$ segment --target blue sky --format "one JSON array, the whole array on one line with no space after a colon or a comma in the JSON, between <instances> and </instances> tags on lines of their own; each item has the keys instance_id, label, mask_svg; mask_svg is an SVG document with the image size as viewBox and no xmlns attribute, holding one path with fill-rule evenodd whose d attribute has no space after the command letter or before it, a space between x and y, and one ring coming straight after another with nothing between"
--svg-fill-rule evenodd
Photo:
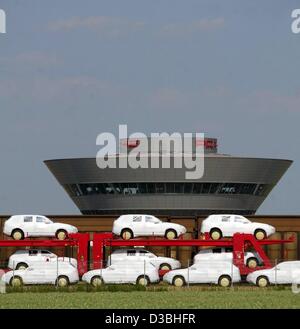
<instances>
[{"instance_id":1,"label":"blue sky","mask_svg":"<svg viewBox=\"0 0 300 329\"><path fill-rule=\"evenodd\" d=\"M42 1L0 0L0 8L5 10L7 17L7 34L0 34L0 141L1 159L0 182L0 213L13 213L34 212L47 214L79 212L43 164L42 160L60 157L94 156L98 150L95 141L98 134L106 131L116 133L119 124L127 123L130 132L204 132L209 136L219 138L219 152L237 155L293 159L294 163L258 212L267 214L300 213L298 194L300 171L299 137L300 103L299 69L300 65L300 36L291 32L291 11L300 7L299 1L240 1L163 0L159 1L133 0L108 1L94 0L48 0Z\"/></svg>"}]
</instances>

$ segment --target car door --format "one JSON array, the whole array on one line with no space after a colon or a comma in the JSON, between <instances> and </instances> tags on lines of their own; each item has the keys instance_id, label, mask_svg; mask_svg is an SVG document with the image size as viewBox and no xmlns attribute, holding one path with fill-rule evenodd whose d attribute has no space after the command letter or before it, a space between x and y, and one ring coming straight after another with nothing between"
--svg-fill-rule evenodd
<instances>
[{"instance_id":1,"label":"car door","mask_svg":"<svg viewBox=\"0 0 300 329\"><path fill-rule=\"evenodd\" d=\"M204 263L195 265L195 264L188 268L188 272L187 279L190 283L204 283L208 282L207 279L207 274L206 267L207 269L207 264Z\"/></svg>"},{"instance_id":2,"label":"car door","mask_svg":"<svg viewBox=\"0 0 300 329\"><path fill-rule=\"evenodd\" d=\"M103 278L106 283L119 283L126 282L126 276L124 276L125 272L122 265L116 266L112 265L104 269L103 274Z\"/></svg>"},{"instance_id":3,"label":"car door","mask_svg":"<svg viewBox=\"0 0 300 329\"><path fill-rule=\"evenodd\" d=\"M140 215L134 215L132 219L131 225L132 231L133 229L134 234L140 235L145 234L145 230L144 216Z\"/></svg>"},{"instance_id":4,"label":"car door","mask_svg":"<svg viewBox=\"0 0 300 329\"><path fill-rule=\"evenodd\" d=\"M39 250L35 249L32 249L28 251L28 262L29 266L31 266L39 262Z\"/></svg>"},{"instance_id":5,"label":"car door","mask_svg":"<svg viewBox=\"0 0 300 329\"><path fill-rule=\"evenodd\" d=\"M274 269L274 283L281 284L287 284L292 282L292 267L285 264L278 264Z\"/></svg>"},{"instance_id":6,"label":"car door","mask_svg":"<svg viewBox=\"0 0 300 329\"><path fill-rule=\"evenodd\" d=\"M146 215L145 218L145 226L147 233L147 234L152 235L160 235L165 233L163 232L162 231L162 226L160 225L160 221L157 219L155 217Z\"/></svg>"},{"instance_id":7,"label":"car door","mask_svg":"<svg viewBox=\"0 0 300 329\"><path fill-rule=\"evenodd\" d=\"M38 236L49 236L48 227L48 226L45 222L45 218L41 216L35 216L35 222L36 232Z\"/></svg>"},{"instance_id":8,"label":"car door","mask_svg":"<svg viewBox=\"0 0 300 329\"><path fill-rule=\"evenodd\" d=\"M28 236L34 236L36 235L35 230L35 225L33 216L24 216L21 223L20 224L21 227L20 227L23 231L25 235L25 237Z\"/></svg>"},{"instance_id":9,"label":"car door","mask_svg":"<svg viewBox=\"0 0 300 329\"><path fill-rule=\"evenodd\" d=\"M47 283L45 270L43 267L39 266L35 267L28 267L24 272L23 276L23 280L25 284L38 284Z\"/></svg>"}]
</instances>

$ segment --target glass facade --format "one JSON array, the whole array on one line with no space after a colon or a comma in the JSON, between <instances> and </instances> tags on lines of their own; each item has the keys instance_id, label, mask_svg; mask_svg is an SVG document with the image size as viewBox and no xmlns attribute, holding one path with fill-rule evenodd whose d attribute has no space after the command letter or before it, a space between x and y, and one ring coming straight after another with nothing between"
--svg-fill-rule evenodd
<instances>
[{"instance_id":1,"label":"glass facade","mask_svg":"<svg viewBox=\"0 0 300 329\"><path fill-rule=\"evenodd\" d=\"M80 196L100 194L120 194L125 195L148 194L236 194L259 195L259 196L264 195L269 191L270 185L265 184L245 183L189 183L185 182L179 183L159 183L93 183L69 184L64 186L68 193L72 196Z\"/></svg>"}]
</instances>

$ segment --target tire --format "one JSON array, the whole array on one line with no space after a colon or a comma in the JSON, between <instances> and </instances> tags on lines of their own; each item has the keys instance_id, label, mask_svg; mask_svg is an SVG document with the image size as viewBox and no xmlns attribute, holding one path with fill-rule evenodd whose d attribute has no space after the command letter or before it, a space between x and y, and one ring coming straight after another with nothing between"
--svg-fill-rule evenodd
<instances>
[{"instance_id":1,"label":"tire","mask_svg":"<svg viewBox=\"0 0 300 329\"><path fill-rule=\"evenodd\" d=\"M99 276L96 276L92 277L90 282L92 286L96 288L97 287L101 286L104 283L102 278Z\"/></svg>"},{"instance_id":2,"label":"tire","mask_svg":"<svg viewBox=\"0 0 300 329\"><path fill-rule=\"evenodd\" d=\"M165 238L169 239L167 240L172 240L177 238L177 232L173 229L168 229L165 233Z\"/></svg>"},{"instance_id":3,"label":"tire","mask_svg":"<svg viewBox=\"0 0 300 329\"><path fill-rule=\"evenodd\" d=\"M69 281L68 277L64 276L60 276L57 278L56 285L59 287L67 287L69 285Z\"/></svg>"},{"instance_id":4,"label":"tire","mask_svg":"<svg viewBox=\"0 0 300 329\"><path fill-rule=\"evenodd\" d=\"M256 285L259 287L263 288L268 286L269 285L269 281L267 277L265 276L259 276L256 281Z\"/></svg>"},{"instance_id":5,"label":"tire","mask_svg":"<svg viewBox=\"0 0 300 329\"><path fill-rule=\"evenodd\" d=\"M230 286L232 281L230 276L226 275L222 275L222 277L221 275L218 281L218 285L222 287L228 287Z\"/></svg>"},{"instance_id":6,"label":"tire","mask_svg":"<svg viewBox=\"0 0 300 329\"><path fill-rule=\"evenodd\" d=\"M186 284L185 280L183 276L175 276L173 279L172 284L177 287L181 287L185 285Z\"/></svg>"},{"instance_id":7,"label":"tire","mask_svg":"<svg viewBox=\"0 0 300 329\"><path fill-rule=\"evenodd\" d=\"M12 231L11 236L14 240L23 240L24 238L24 232L20 229L16 229Z\"/></svg>"},{"instance_id":8,"label":"tire","mask_svg":"<svg viewBox=\"0 0 300 329\"><path fill-rule=\"evenodd\" d=\"M55 235L58 240L64 240L68 237L68 233L64 230L63 229L59 229L59 231L58 229Z\"/></svg>"},{"instance_id":9,"label":"tire","mask_svg":"<svg viewBox=\"0 0 300 329\"><path fill-rule=\"evenodd\" d=\"M132 230L131 230L127 228L125 230L124 228L121 232L121 236L123 240L129 240L133 238L134 236Z\"/></svg>"},{"instance_id":10,"label":"tire","mask_svg":"<svg viewBox=\"0 0 300 329\"><path fill-rule=\"evenodd\" d=\"M216 228L212 228L210 231L210 236L212 240L218 240L222 238L222 233L220 229Z\"/></svg>"},{"instance_id":11,"label":"tire","mask_svg":"<svg viewBox=\"0 0 300 329\"><path fill-rule=\"evenodd\" d=\"M11 278L10 281L10 286L15 287L21 287L23 285L23 281L21 277L17 276L15 276Z\"/></svg>"},{"instance_id":12,"label":"tire","mask_svg":"<svg viewBox=\"0 0 300 329\"><path fill-rule=\"evenodd\" d=\"M159 268L161 270L171 270L172 268L170 264L166 263L162 263Z\"/></svg>"},{"instance_id":13,"label":"tire","mask_svg":"<svg viewBox=\"0 0 300 329\"><path fill-rule=\"evenodd\" d=\"M248 266L246 267L253 269L257 267L258 266L258 262L257 258L253 257L249 257L251 258L247 259L246 265Z\"/></svg>"},{"instance_id":14,"label":"tire","mask_svg":"<svg viewBox=\"0 0 300 329\"><path fill-rule=\"evenodd\" d=\"M25 263L18 263L16 267L16 270L24 270L29 266Z\"/></svg>"},{"instance_id":15,"label":"tire","mask_svg":"<svg viewBox=\"0 0 300 329\"><path fill-rule=\"evenodd\" d=\"M142 275L138 277L136 281L136 284L139 285L145 286L149 285L150 281L148 277L149 276L146 276Z\"/></svg>"},{"instance_id":16,"label":"tire","mask_svg":"<svg viewBox=\"0 0 300 329\"><path fill-rule=\"evenodd\" d=\"M265 231L261 229L257 229L256 231L255 229L254 235L257 240L262 240L266 238L267 236L266 232Z\"/></svg>"}]
</instances>

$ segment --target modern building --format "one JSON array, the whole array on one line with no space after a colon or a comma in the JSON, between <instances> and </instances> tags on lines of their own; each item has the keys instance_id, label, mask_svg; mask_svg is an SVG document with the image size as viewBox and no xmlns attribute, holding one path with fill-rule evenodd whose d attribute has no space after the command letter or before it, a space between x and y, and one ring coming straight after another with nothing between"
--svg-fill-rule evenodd
<instances>
[{"instance_id":1,"label":"modern building","mask_svg":"<svg viewBox=\"0 0 300 329\"><path fill-rule=\"evenodd\" d=\"M151 144L150 140L145 138L124 139L120 141L122 149L120 154L109 156L118 163L121 159L136 148L139 152L140 157L146 156L148 160L156 157L160 163L158 168L126 168L110 168L100 169L97 165L95 158L58 159L44 161L47 166L83 214L88 215L118 215L124 213L147 213L171 216L199 216L214 213L237 213L247 215L254 214L265 199L292 163L292 160L245 157L227 155L218 153L217 146L217 139L211 138L206 138L200 142L195 141L192 154L196 152L195 148L201 145L204 149L204 175L199 179L186 179L187 168L176 168L175 159L183 150L176 149L176 142L171 149L165 149L163 142L157 153L151 153L146 146ZM171 168L163 168L162 161L167 156L171 157Z\"/></svg>"}]
</instances>

